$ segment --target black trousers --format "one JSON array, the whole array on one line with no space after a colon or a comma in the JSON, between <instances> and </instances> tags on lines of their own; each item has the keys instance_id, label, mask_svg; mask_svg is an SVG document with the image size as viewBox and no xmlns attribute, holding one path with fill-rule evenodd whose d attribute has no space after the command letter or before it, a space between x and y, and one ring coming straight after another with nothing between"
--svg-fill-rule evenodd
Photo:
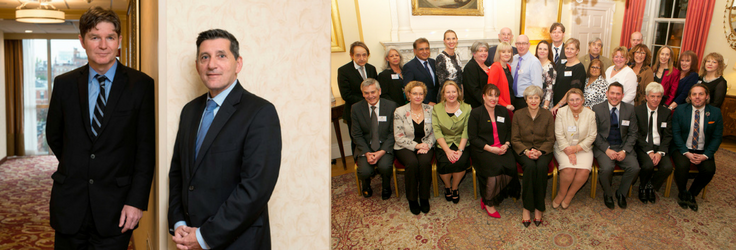
<instances>
[{"instance_id":1,"label":"black trousers","mask_svg":"<svg viewBox=\"0 0 736 250\"><path fill-rule=\"evenodd\" d=\"M64 250L75 249L73 250L102 249L118 249L123 250L127 249L132 235L132 230L129 230L122 234L110 237L102 237L97 231L91 212L91 208L88 208L80 229L76 234L67 234L55 233L54 249Z\"/></svg>"},{"instance_id":2,"label":"black trousers","mask_svg":"<svg viewBox=\"0 0 736 250\"><path fill-rule=\"evenodd\" d=\"M382 178L382 186L383 190L390 190L390 186L394 156L387 153L380 158L375 165L371 165L367 162L367 158L365 156L361 156L357 157L356 162L358 166L357 172L359 177L363 182L362 186L365 191L370 185L370 179L374 174L374 167L378 168L378 172Z\"/></svg>"},{"instance_id":3,"label":"black trousers","mask_svg":"<svg viewBox=\"0 0 736 250\"><path fill-rule=\"evenodd\" d=\"M544 212L545 210L545 201L548 176L548 165L553 158L553 154L549 153L539 157L537 160L530 159L525 155L517 156L517 160L522 167L523 171L522 195L523 205L524 208L530 211L538 210Z\"/></svg>"},{"instance_id":4,"label":"black trousers","mask_svg":"<svg viewBox=\"0 0 736 250\"><path fill-rule=\"evenodd\" d=\"M654 190L659 190L669 176L672 172L673 168L669 155L663 156L657 166L658 169L656 173L654 171L654 166L652 161L648 154L640 149L636 149L636 153L640 168L639 176L640 180L639 188L642 189L650 180L653 186ZM657 146L655 146L655 152L657 152Z\"/></svg>"},{"instance_id":5,"label":"black trousers","mask_svg":"<svg viewBox=\"0 0 736 250\"><path fill-rule=\"evenodd\" d=\"M394 151L396 157L405 167L405 182L406 198L411 201L416 201L418 197L421 199L430 199L430 190L432 178L431 177L431 164L434 153L434 149L430 149L426 154L419 154L412 150L404 149Z\"/></svg>"},{"instance_id":6,"label":"black trousers","mask_svg":"<svg viewBox=\"0 0 736 250\"><path fill-rule=\"evenodd\" d=\"M715 173L715 159L711 158L702 162L696 166L699 172L690 187L689 191L693 196L697 196L700 192L712 179ZM690 160L685 156L675 151L672 155L675 167L674 177L680 194L684 193L686 190L690 167Z\"/></svg>"}]
</instances>

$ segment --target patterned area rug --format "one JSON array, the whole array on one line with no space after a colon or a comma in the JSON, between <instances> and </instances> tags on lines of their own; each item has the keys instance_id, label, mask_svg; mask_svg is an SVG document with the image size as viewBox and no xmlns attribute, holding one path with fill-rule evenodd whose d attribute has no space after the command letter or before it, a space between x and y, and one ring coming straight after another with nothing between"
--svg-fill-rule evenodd
<instances>
[{"instance_id":1,"label":"patterned area rug","mask_svg":"<svg viewBox=\"0 0 736 250\"><path fill-rule=\"evenodd\" d=\"M9 159L0 166L0 249L53 249L54 239L54 231L49 224L49 200L53 181L50 176L56 169L58 162L54 156L37 156ZM130 243L128 249L134 249Z\"/></svg>"},{"instance_id":2,"label":"patterned area rug","mask_svg":"<svg viewBox=\"0 0 736 250\"><path fill-rule=\"evenodd\" d=\"M465 178L460 187L460 204L445 201L440 183L440 197L430 197L431 211L427 214L414 215L409 212L408 203L405 197L403 174L398 177L400 197L393 196L385 201L380 198L381 182L380 177L374 177L371 184L375 195L367 199L359 195L353 173L332 178L331 244L333 249L547 249L587 249L592 248L625 249L736 249L736 193L733 189L736 184L736 153L721 149L716 154L717 173L707 189L706 202L698 195L699 211L685 210L676 205L677 189L673 181L670 197L663 197L665 186L659 191L657 204L642 204L635 191L628 200L628 208L611 210L604 206L602 190L598 187L595 199L590 197L590 182L576 195L568 209L551 209L551 180L549 180L543 224L538 228L533 224L527 229L521 224L522 202L506 199L497 209L501 212L502 219L491 218L480 207L479 201L473 199L472 178ZM621 176L614 174L614 185L618 186ZM638 191L638 181L633 190Z\"/></svg>"}]
</instances>

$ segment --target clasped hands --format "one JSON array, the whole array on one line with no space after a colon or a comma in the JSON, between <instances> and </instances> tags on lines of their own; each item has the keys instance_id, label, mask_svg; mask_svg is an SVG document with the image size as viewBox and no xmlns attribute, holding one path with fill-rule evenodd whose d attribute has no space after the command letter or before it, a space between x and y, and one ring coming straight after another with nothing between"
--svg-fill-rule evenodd
<instances>
[{"instance_id":1,"label":"clasped hands","mask_svg":"<svg viewBox=\"0 0 736 250\"><path fill-rule=\"evenodd\" d=\"M575 165L577 164L576 155L576 153L582 150L582 148L578 145L573 145L575 146L570 146L566 147L563 151L568 157L570 164Z\"/></svg>"},{"instance_id":2,"label":"clasped hands","mask_svg":"<svg viewBox=\"0 0 736 250\"><path fill-rule=\"evenodd\" d=\"M430 147L425 143L420 143L415 146L415 150L416 149L418 154L427 154L430 149Z\"/></svg>"},{"instance_id":3,"label":"clasped hands","mask_svg":"<svg viewBox=\"0 0 736 250\"><path fill-rule=\"evenodd\" d=\"M202 249L196 237L196 233L197 227L190 227L183 225L175 229L174 237L172 235L172 239L176 244L177 249L185 249L189 250L194 249Z\"/></svg>"},{"instance_id":4,"label":"clasped hands","mask_svg":"<svg viewBox=\"0 0 736 250\"><path fill-rule=\"evenodd\" d=\"M458 150L453 150L449 149L445 151L445 153L447 156L448 160L450 160L450 162L454 164L456 162L460 159L463 153L462 151Z\"/></svg>"},{"instance_id":5,"label":"clasped hands","mask_svg":"<svg viewBox=\"0 0 736 250\"><path fill-rule=\"evenodd\" d=\"M688 152L684 154L690 161L691 163L697 165L701 163L703 161L707 160L707 158L706 156L702 154L697 154Z\"/></svg>"},{"instance_id":6,"label":"clasped hands","mask_svg":"<svg viewBox=\"0 0 736 250\"><path fill-rule=\"evenodd\" d=\"M367 157L367 162L371 165L372 165L376 164L378 160L380 160L381 157L386 154L386 151L382 150L378 150L380 151L373 152L369 152L365 153L366 159Z\"/></svg>"},{"instance_id":7,"label":"clasped hands","mask_svg":"<svg viewBox=\"0 0 736 250\"><path fill-rule=\"evenodd\" d=\"M498 155L502 155L506 153L509 147L509 145L507 144L503 144L503 145L499 147L495 147L487 145L486 146L486 150L490 152Z\"/></svg>"},{"instance_id":8,"label":"clasped hands","mask_svg":"<svg viewBox=\"0 0 736 250\"><path fill-rule=\"evenodd\" d=\"M542 152L536 149L532 148L532 149L527 150L525 154L529 159L536 160L542 155Z\"/></svg>"},{"instance_id":9,"label":"clasped hands","mask_svg":"<svg viewBox=\"0 0 736 250\"><path fill-rule=\"evenodd\" d=\"M653 166L657 166L660 161L662 157L662 155L656 152L652 152L648 154L651 160L652 160Z\"/></svg>"},{"instance_id":10,"label":"clasped hands","mask_svg":"<svg viewBox=\"0 0 736 250\"><path fill-rule=\"evenodd\" d=\"M622 151L617 152L609 148L609 149L606 150L606 155L612 160L619 161L623 161L626 155L626 154L625 150L620 150Z\"/></svg>"}]
</instances>

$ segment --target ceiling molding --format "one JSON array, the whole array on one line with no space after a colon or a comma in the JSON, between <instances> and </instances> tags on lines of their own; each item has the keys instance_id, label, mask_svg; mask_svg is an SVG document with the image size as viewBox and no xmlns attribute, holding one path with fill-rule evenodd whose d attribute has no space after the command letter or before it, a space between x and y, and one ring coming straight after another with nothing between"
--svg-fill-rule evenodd
<instances>
[{"instance_id":1,"label":"ceiling molding","mask_svg":"<svg viewBox=\"0 0 736 250\"><path fill-rule=\"evenodd\" d=\"M62 10L65 14L65 20L79 20L82 14L88 10ZM16 19L15 14L15 9L0 9L0 19L11 20ZM127 11L114 11L120 18L122 23L123 22L127 21Z\"/></svg>"},{"instance_id":2,"label":"ceiling molding","mask_svg":"<svg viewBox=\"0 0 736 250\"><path fill-rule=\"evenodd\" d=\"M4 35L4 39L9 40L35 39L78 39L80 35L76 34L45 34L23 33L5 33Z\"/></svg>"}]
</instances>

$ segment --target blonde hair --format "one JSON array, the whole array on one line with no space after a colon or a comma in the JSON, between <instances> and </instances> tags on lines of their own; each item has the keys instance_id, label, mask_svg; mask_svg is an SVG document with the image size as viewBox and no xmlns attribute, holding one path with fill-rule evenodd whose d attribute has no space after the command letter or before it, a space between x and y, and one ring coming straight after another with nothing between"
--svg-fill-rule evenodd
<instances>
[{"instance_id":1,"label":"blonde hair","mask_svg":"<svg viewBox=\"0 0 736 250\"><path fill-rule=\"evenodd\" d=\"M494 56L494 62L499 61L500 57L500 52L503 51L508 51L513 54L512 46L508 43L504 42L502 42L497 46L495 55Z\"/></svg>"},{"instance_id":2,"label":"blonde hair","mask_svg":"<svg viewBox=\"0 0 736 250\"><path fill-rule=\"evenodd\" d=\"M457 98L458 102L463 102L463 92L455 81L447 80L449 81L445 81L443 85L440 94L441 92L441 101L442 103L446 102L444 93L445 93L446 88L449 86L453 86L455 87L457 92L458 92L458 96Z\"/></svg>"},{"instance_id":3,"label":"blonde hair","mask_svg":"<svg viewBox=\"0 0 736 250\"><path fill-rule=\"evenodd\" d=\"M716 69L716 73L718 76L722 76L725 67L724 63L724 59L722 55L716 52L714 52L705 56L703 59L700 70L700 76L704 78L707 73L707 72L705 68L705 65L708 59L712 59L716 61L717 61L718 65Z\"/></svg>"},{"instance_id":4,"label":"blonde hair","mask_svg":"<svg viewBox=\"0 0 736 250\"><path fill-rule=\"evenodd\" d=\"M427 89L426 86L423 82L419 81L411 81L404 87L407 98L408 96L409 98L412 89L416 87L421 87L426 98Z\"/></svg>"},{"instance_id":5,"label":"blonde hair","mask_svg":"<svg viewBox=\"0 0 736 250\"><path fill-rule=\"evenodd\" d=\"M613 59L615 57L616 53L618 53L620 52L622 56L626 59L626 63L630 62L629 61L628 52L627 54L628 49L627 48L623 46L619 46L614 49L611 55L611 59Z\"/></svg>"},{"instance_id":6,"label":"blonde hair","mask_svg":"<svg viewBox=\"0 0 736 250\"><path fill-rule=\"evenodd\" d=\"M660 64L659 58L661 53L663 49L665 49L669 50L670 56L668 63L668 71L666 75L667 76L669 76L673 71L674 67L674 63L673 63L676 59L674 53L674 52L670 46L664 45L657 50L657 53L655 57L655 64L654 62L653 70L655 73L659 70Z\"/></svg>"}]
</instances>

